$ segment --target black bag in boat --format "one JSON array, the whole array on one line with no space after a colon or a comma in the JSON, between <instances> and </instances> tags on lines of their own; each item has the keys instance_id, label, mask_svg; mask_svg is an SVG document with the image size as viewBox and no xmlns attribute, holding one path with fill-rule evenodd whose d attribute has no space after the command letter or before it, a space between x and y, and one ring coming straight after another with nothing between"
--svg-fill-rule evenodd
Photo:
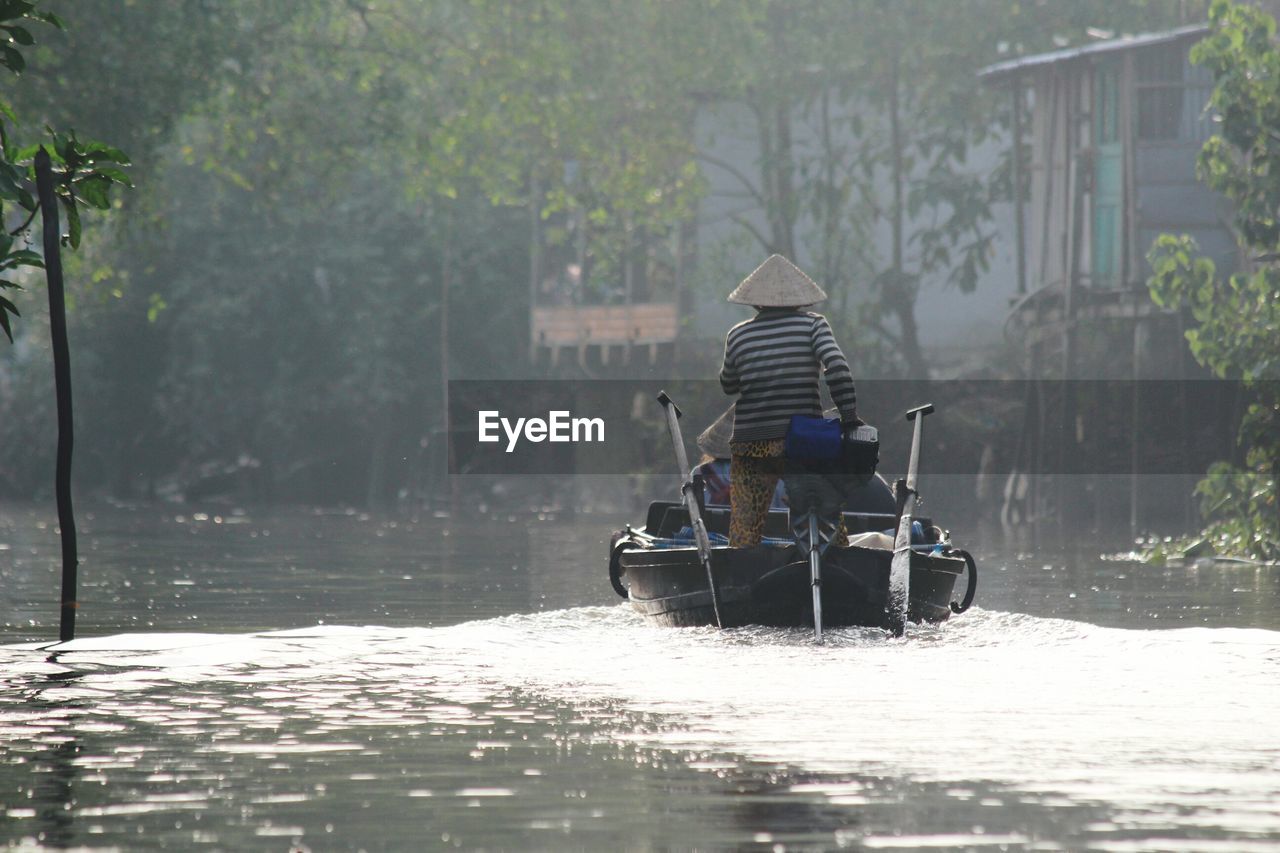
<instances>
[{"instance_id":1,"label":"black bag in boat","mask_svg":"<svg viewBox=\"0 0 1280 853\"><path fill-rule=\"evenodd\" d=\"M841 451L840 464L844 473L864 483L870 480L875 474L879 460L879 447L878 430L872 426L863 424L844 432Z\"/></svg>"}]
</instances>

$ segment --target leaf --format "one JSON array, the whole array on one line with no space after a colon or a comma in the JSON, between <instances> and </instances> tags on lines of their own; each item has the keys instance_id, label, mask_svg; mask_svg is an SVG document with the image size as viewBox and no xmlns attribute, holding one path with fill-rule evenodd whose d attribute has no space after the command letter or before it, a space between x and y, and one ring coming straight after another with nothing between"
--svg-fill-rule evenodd
<instances>
[{"instance_id":1,"label":"leaf","mask_svg":"<svg viewBox=\"0 0 1280 853\"><path fill-rule=\"evenodd\" d=\"M0 63L8 67L15 73L21 73L25 68L25 61L20 52L14 48L7 45L0 45Z\"/></svg>"},{"instance_id":2,"label":"leaf","mask_svg":"<svg viewBox=\"0 0 1280 853\"><path fill-rule=\"evenodd\" d=\"M78 193L89 205L99 209L110 209L109 190L112 182L109 178L99 175L92 175L74 182Z\"/></svg>"},{"instance_id":3,"label":"leaf","mask_svg":"<svg viewBox=\"0 0 1280 853\"><path fill-rule=\"evenodd\" d=\"M8 268L14 268L20 266L27 266L39 268L44 268L43 258L35 252L27 250L20 250L15 252L10 253L0 256L0 270Z\"/></svg>"},{"instance_id":4,"label":"leaf","mask_svg":"<svg viewBox=\"0 0 1280 853\"><path fill-rule=\"evenodd\" d=\"M28 0L0 0L0 20L7 20L16 19L28 14L34 9L34 4Z\"/></svg>"},{"instance_id":5,"label":"leaf","mask_svg":"<svg viewBox=\"0 0 1280 853\"><path fill-rule=\"evenodd\" d=\"M95 174L100 175L109 179L113 182L120 184L126 187L134 187L127 174L121 169L114 167L105 166L103 167L97 167L93 170Z\"/></svg>"},{"instance_id":6,"label":"leaf","mask_svg":"<svg viewBox=\"0 0 1280 853\"><path fill-rule=\"evenodd\" d=\"M72 249L76 249L80 246L81 234L81 224L78 207L73 197L62 197L60 200L63 204L67 214L68 233L67 238L67 243Z\"/></svg>"},{"instance_id":7,"label":"leaf","mask_svg":"<svg viewBox=\"0 0 1280 853\"><path fill-rule=\"evenodd\" d=\"M124 165L129 165L131 161L127 154L119 149L100 142L92 141L84 144L83 148L86 162L110 161Z\"/></svg>"},{"instance_id":8,"label":"leaf","mask_svg":"<svg viewBox=\"0 0 1280 853\"><path fill-rule=\"evenodd\" d=\"M20 26L6 26L2 28L9 32L14 42L20 45L29 46L34 44L34 40L29 31Z\"/></svg>"},{"instance_id":9,"label":"leaf","mask_svg":"<svg viewBox=\"0 0 1280 853\"><path fill-rule=\"evenodd\" d=\"M9 315L20 316L20 313L14 303L4 297L0 297L0 329L2 329L11 343L13 342L13 338Z\"/></svg>"},{"instance_id":10,"label":"leaf","mask_svg":"<svg viewBox=\"0 0 1280 853\"><path fill-rule=\"evenodd\" d=\"M66 30L65 22L57 15L52 12L42 12L36 11L31 13L27 16L52 26L59 30Z\"/></svg>"},{"instance_id":11,"label":"leaf","mask_svg":"<svg viewBox=\"0 0 1280 853\"><path fill-rule=\"evenodd\" d=\"M149 300L149 305L147 313L148 322L154 324L164 310L168 307L166 302L160 294L156 293L151 293Z\"/></svg>"},{"instance_id":12,"label":"leaf","mask_svg":"<svg viewBox=\"0 0 1280 853\"><path fill-rule=\"evenodd\" d=\"M72 129L65 137L57 132L53 134L55 145L58 149L69 169L74 170L78 168L83 159L80 146Z\"/></svg>"},{"instance_id":13,"label":"leaf","mask_svg":"<svg viewBox=\"0 0 1280 853\"><path fill-rule=\"evenodd\" d=\"M19 185L14 181L10 175L5 174L4 170L0 169L0 200L19 201Z\"/></svg>"}]
</instances>

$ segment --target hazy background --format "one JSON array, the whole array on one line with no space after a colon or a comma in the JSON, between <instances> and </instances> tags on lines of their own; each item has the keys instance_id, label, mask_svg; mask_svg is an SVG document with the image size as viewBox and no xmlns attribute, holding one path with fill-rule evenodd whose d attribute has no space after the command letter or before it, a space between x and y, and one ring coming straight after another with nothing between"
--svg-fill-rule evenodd
<instances>
[{"instance_id":1,"label":"hazy background","mask_svg":"<svg viewBox=\"0 0 1280 853\"><path fill-rule=\"evenodd\" d=\"M87 224L85 247L67 259L77 432L75 479L80 493L116 498L371 506L566 506L592 497L628 508L670 487L666 448L654 441L652 476L565 485L555 478L446 478L442 436L447 379L713 378L725 329L746 316L722 297L772 250L795 257L831 294L823 308L861 378L1025 378L1022 354L1002 333L1014 290L1008 94L977 81L982 67L1020 55L1205 20L1204 2L986 0L822 3L549 0L529 3L308 0L283 4L214 0L176 4L152 0L50 2L68 30L40 32L24 75L4 84L27 129L54 124L126 149L136 187ZM0 498L27 500L52 493L54 402L42 286L33 278L21 298L15 345L0 347ZM552 354L532 341L531 308L659 303L678 306L674 340L631 351ZM1013 448L1021 420L986 409L946 420L955 446ZM955 486L956 504L999 512L1003 482L985 487ZM690 401L694 410L714 414L724 399ZM1181 522L1190 504L1177 496L1168 515Z\"/></svg>"}]
</instances>

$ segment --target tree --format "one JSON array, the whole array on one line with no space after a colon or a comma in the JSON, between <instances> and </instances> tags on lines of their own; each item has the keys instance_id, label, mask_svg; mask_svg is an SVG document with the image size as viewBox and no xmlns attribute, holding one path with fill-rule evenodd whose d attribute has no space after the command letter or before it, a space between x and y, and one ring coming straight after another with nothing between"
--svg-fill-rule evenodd
<instances>
[{"instance_id":1,"label":"tree","mask_svg":"<svg viewBox=\"0 0 1280 853\"><path fill-rule=\"evenodd\" d=\"M764 252L807 253L838 311L832 321L851 330L873 330L913 377L929 375L915 311L927 281L972 292L988 267L993 241L992 206L1010 193L1007 169L998 170L994 179L980 173L970 155L1003 131L1010 119L974 77L978 68L1014 53L1029 53L1087 39L1089 30L1129 31L1177 23L1182 8L1172 0L1090 0L1086 2L1029 4L1020 0L916 0L794 3L758 0L705 10L708 52L724 47L710 59L721 71L704 90L707 101L743 105L760 153L754 171L704 155L708 167L733 174L764 220L763 230L746 214L738 219Z\"/></svg>"},{"instance_id":2,"label":"tree","mask_svg":"<svg viewBox=\"0 0 1280 853\"><path fill-rule=\"evenodd\" d=\"M110 208L109 192L113 184L129 185L129 180L119 167L130 161L119 149L98 142L80 142L74 132L64 133L48 129L49 141L23 147L13 138L18 126L18 115L10 104L0 98L0 274L7 277L0 279L0 329L13 342L11 317L19 316L18 306L2 293L21 289L20 284L7 276L17 276L22 267L44 268L41 256L28 248L25 236L40 211L40 202L32 192L35 175L35 155L43 148L55 164L55 193L65 212L68 228L64 243L72 248L79 247L81 239L81 207L85 205L100 209ZM0 65L16 75L23 73L27 63L20 48L29 48L36 43L28 27L35 22L63 29L62 21L54 14L36 9L36 3L25 0L3 0L0 4L0 31L5 34L6 43L0 44ZM5 210L5 203L16 205L20 221L11 229Z\"/></svg>"},{"instance_id":3,"label":"tree","mask_svg":"<svg viewBox=\"0 0 1280 853\"><path fill-rule=\"evenodd\" d=\"M1160 305L1189 311L1196 325L1185 333L1194 357L1220 377L1240 380L1254 396L1243 417L1238 439L1244 449L1242 465L1217 462L1197 487L1210 536L1221 551L1272 559L1280 555L1280 381L1280 223L1275 212L1280 208L1280 48L1276 40L1276 20L1258 8L1225 0L1215 0L1210 11L1211 33L1192 49L1191 60L1211 70L1216 83L1209 105L1221 117L1220 131L1206 142L1197 161L1197 177L1235 203L1233 223L1242 252L1253 259L1244 270L1223 278L1210 258L1199 256L1193 240L1188 236L1161 235L1149 254L1154 273L1149 282L1153 299Z\"/></svg>"},{"instance_id":4,"label":"tree","mask_svg":"<svg viewBox=\"0 0 1280 853\"><path fill-rule=\"evenodd\" d=\"M413 484L420 439L433 427L442 345L431 333L439 314L441 247L452 246L470 309L455 316L457 357L471 364L506 365L527 321L509 285L522 279L525 251L517 210L493 205L474 177L419 156L425 137L442 146L439 114L457 103L422 97L445 90L446 80L428 81L438 54L412 37L390 6L365 14L357 4L318 1L294 6L289 20L246 31L248 63L199 101L159 88L138 118L171 112L170 130L145 174L145 201L118 217L111 245L94 246L92 276L82 276L74 319L86 357L79 362L86 416L103 427L85 437L89 476L120 494L144 493L167 480L194 491L210 468L240 470L258 484L245 497L335 500L381 499ZM399 459L411 460L396 477L388 469ZM99 74L87 60L76 74ZM440 174L423 180L427 162ZM444 231L446 206L455 233ZM423 14L442 11L413 4Z\"/></svg>"},{"instance_id":5,"label":"tree","mask_svg":"<svg viewBox=\"0 0 1280 853\"><path fill-rule=\"evenodd\" d=\"M12 149L3 131L3 120L16 118L11 108L0 103L0 177L7 195L30 213L14 233L4 233L5 242L0 243L0 270L25 266L44 266L47 279L57 407L57 443L56 482L57 510L63 561L60 641L73 640L76 609L76 574L78 563L71 489L72 423L70 364L61 257L62 238L58 207L66 209L69 231L65 242L73 248L80 246L81 228L78 207L81 201L102 209L110 206L108 193L113 183L129 184L119 166L129 162L123 153L102 143L79 144L73 132L65 136L50 129L52 143L33 146L29 151ZM33 3L14 0L0 8L1 27L16 44L31 45L34 40L21 22L28 19L61 26L57 17L35 10ZM36 214L41 214L43 254L38 258L27 249L12 249L12 238L26 229ZM0 53L0 59L16 74L25 64L20 52L7 44ZM12 342L9 314L18 312L12 301L0 300L0 324ZM32 160L26 177L33 178L38 193L33 201L28 189L21 185L19 168L28 156ZM0 207L0 234L4 226L3 211ZM16 284L2 281L9 290Z\"/></svg>"},{"instance_id":6,"label":"tree","mask_svg":"<svg viewBox=\"0 0 1280 853\"><path fill-rule=\"evenodd\" d=\"M697 162L694 130L701 112L726 103L743 108L769 157L737 165L760 196L762 247L809 253L846 329L884 327L885 340L897 341L902 323L893 319L888 222L901 211L901 281L923 282L925 255L935 280L980 256L991 187L968 176L961 154L990 132L991 101L971 73L995 54L996 30L1034 50L1057 29L1078 36L1081 21L1109 24L1139 7L1126 1L1111 17L1070 10L1105 5L972 0L911 6L932 35L917 34L894 4L738 1L706 4L623 0L304 1L293 3L60 0L93 25L58 35L57 49L34 55L18 101L28 115L120 137L147 162L133 171L140 188L74 259L72 329L85 417L103 426L84 436L85 478L126 495L169 480L188 485L201 467L260 461L256 476L288 498L358 501L408 485L395 460L416 460L441 419L442 361L493 377L525 375L530 284L540 285L537 230L560 256L580 255L588 299L645 298L645 269L658 294L688 256L679 249L714 164ZM900 77L900 193L889 190L893 146L881 92L896 38L922 62ZM0 478L33 464L17 451L33 426L15 418L0 422ZM10 353L13 382L36 382L22 347ZM6 488L26 494L34 480L14 474ZM110 104L94 100L99 78L111 86ZM336 488L310 492L308 484L324 478ZM872 334L852 338L884 351Z\"/></svg>"}]
</instances>

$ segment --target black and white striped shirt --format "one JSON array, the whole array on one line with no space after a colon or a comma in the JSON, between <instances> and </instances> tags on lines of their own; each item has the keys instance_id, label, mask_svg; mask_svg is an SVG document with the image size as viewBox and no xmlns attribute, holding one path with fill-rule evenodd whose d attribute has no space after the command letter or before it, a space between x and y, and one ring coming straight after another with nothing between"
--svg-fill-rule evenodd
<instances>
[{"instance_id":1,"label":"black and white striped shirt","mask_svg":"<svg viewBox=\"0 0 1280 853\"><path fill-rule=\"evenodd\" d=\"M850 368L833 335L828 321L820 314L787 308L781 309L761 309L755 317L735 326L728 332L720 381L726 395L738 394L732 441L752 441L784 438L792 415L821 416L819 369L824 373L833 400L846 421L856 417L856 395Z\"/></svg>"}]
</instances>

